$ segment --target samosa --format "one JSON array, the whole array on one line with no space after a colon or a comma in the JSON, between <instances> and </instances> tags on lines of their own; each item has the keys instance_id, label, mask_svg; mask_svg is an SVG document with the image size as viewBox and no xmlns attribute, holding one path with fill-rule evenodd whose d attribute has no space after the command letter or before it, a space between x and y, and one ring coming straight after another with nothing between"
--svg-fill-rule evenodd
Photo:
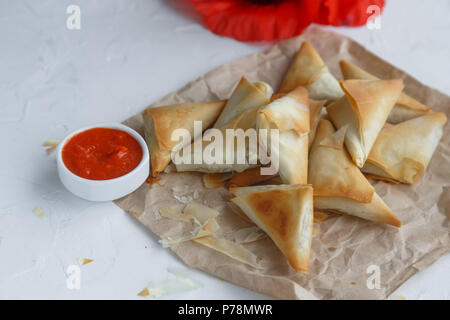
<instances>
[{"instance_id":1,"label":"samosa","mask_svg":"<svg viewBox=\"0 0 450 320\"><path fill-rule=\"evenodd\" d=\"M393 79L391 80L349 80L341 81L340 83L346 95L328 106L327 109L328 115L335 126L339 129L344 126L348 126L345 138L345 144L353 160L360 169L364 164L377 137L400 94L403 88L403 83L401 79Z\"/></svg>"},{"instance_id":2,"label":"samosa","mask_svg":"<svg viewBox=\"0 0 450 320\"><path fill-rule=\"evenodd\" d=\"M316 137L310 152L308 175L308 182L314 187L314 208L318 210L323 210L353 215L364 219L382 223L389 224L399 227L401 226L401 222L376 193L371 185L352 161L344 146L344 141L342 133L347 129L344 127L336 132L331 122L327 120L320 120L317 130Z\"/></svg>"},{"instance_id":3,"label":"samosa","mask_svg":"<svg viewBox=\"0 0 450 320\"><path fill-rule=\"evenodd\" d=\"M216 120L224 107L226 101L221 101L194 103L186 103L167 106L155 107L146 109L143 114L145 133L145 138L150 151L151 169L152 176L156 177L160 172L164 170L171 160L171 153L182 146L183 141L177 141L172 139L173 132L177 129L186 129L190 136L185 138L191 141L194 136L194 121L202 121L202 125L203 129L210 127Z\"/></svg>"},{"instance_id":4,"label":"samosa","mask_svg":"<svg viewBox=\"0 0 450 320\"><path fill-rule=\"evenodd\" d=\"M302 44L285 76L277 93L287 93L300 86L305 87L308 91L310 98L316 100L324 100L333 101L338 99L344 95L344 94L340 87L338 82L330 72L322 59L311 43L305 41Z\"/></svg>"},{"instance_id":5,"label":"samosa","mask_svg":"<svg viewBox=\"0 0 450 320\"><path fill-rule=\"evenodd\" d=\"M251 83L243 76L234 90L231 96L228 100L223 110L214 125L215 128L220 128L245 111L267 104L272 96L273 90L270 85L264 82L257 82Z\"/></svg>"},{"instance_id":6,"label":"samosa","mask_svg":"<svg viewBox=\"0 0 450 320\"><path fill-rule=\"evenodd\" d=\"M310 122L309 113L310 111L308 93L304 87L299 87L283 96L273 101L259 110L256 122L257 130L268 129L268 137L267 141L259 141L263 148L270 155L272 159L278 159L280 177L285 184L306 184L307 178L308 154L308 134L310 131ZM272 128L278 130L278 135L272 137L271 132Z\"/></svg>"},{"instance_id":7,"label":"samosa","mask_svg":"<svg viewBox=\"0 0 450 320\"><path fill-rule=\"evenodd\" d=\"M402 92L399 97L396 103L390 113L387 119L387 122L394 124L402 122L425 114L431 110L429 108L413 98ZM345 80L355 79L366 80L378 80L380 79L345 60L341 60L340 65L341 71Z\"/></svg>"},{"instance_id":8,"label":"samosa","mask_svg":"<svg viewBox=\"0 0 450 320\"><path fill-rule=\"evenodd\" d=\"M314 215L313 214L313 191L310 185L267 185L265 186L259 186L235 188L230 189L234 196L231 201L239 207L245 214L249 218L272 239L285 256L292 267L298 272L306 273L308 269L311 247Z\"/></svg>"},{"instance_id":9,"label":"samosa","mask_svg":"<svg viewBox=\"0 0 450 320\"><path fill-rule=\"evenodd\" d=\"M395 125L387 125L381 131L376 141L362 170L372 178L380 180L384 180L396 183L402 183L411 184L417 181L426 169L433 154L438 145L443 133L443 128L447 121L446 114L437 112L430 112L425 115L405 121Z\"/></svg>"}]
</instances>

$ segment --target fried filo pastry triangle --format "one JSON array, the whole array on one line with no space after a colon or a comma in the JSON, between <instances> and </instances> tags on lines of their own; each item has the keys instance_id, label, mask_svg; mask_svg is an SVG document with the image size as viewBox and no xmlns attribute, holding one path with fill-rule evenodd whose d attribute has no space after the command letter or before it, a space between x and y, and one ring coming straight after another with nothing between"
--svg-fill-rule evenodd
<instances>
[{"instance_id":1,"label":"fried filo pastry triangle","mask_svg":"<svg viewBox=\"0 0 450 320\"><path fill-rule=\"evenodd\" d=\"M278 175L265 175L261 174L261 167L255 167L246 170L242 172L235 172L232 177L229 183L229 187L240 187L253 185L258 184L271 179ZM316 101L310 99L310 125L311 129L308 140L309 142L309 149L312 145L314 138L316 128L320 119L320 114L323 109L323 105L325 104L325 100ZM286 94L281 94L276 97L279 98Z\"/></svg>"},{"instance_id":2,"label":"fried filo pastry triangle","mask_svg":"<svg viewBox=\"0 0 450 320\"><path fill-rule=\"evenodd\" d=\"M172 133L177 129L186 129L191 135L185 138L192 138L194 135L194 121L202 121L202 126L204 130L213 125L225 106L225 101L219 101L195 103L187 103L156 107L146 109L143 113L145 132L145 138L150 151L151 169L152 176L156 177L160 172L164 170L171 160L171 152L181 147L182 139L179 141L172 140Z\"/></svg>"},{"instance_id":3,"label":"fried filo pastry triangle","mask_svg":"<svg viewBox=\"0 0 450 320\"><path fill-rule=\"evenodd\" d=\"M388 116L399 96L403 88L403 83L401 79L394 79L390 80L347 80L339 82L345 93L345 96L327 106L328 115L335 126L339 129L344 126L348 125L348 129L345 138L345 144L353 160L358 167L362 168L379 133L385 123Z\"/></svg>"},{"instance_id":4,"label":"fried filo pastry triangle","mask_svg":"<svg viewBox=\"0 0 450 320\"><path fill-rule=\"evenodd\" d=\"M372 178L397 183L413 184L424 173L433 154L438 145L443 133L443 128L447 121L446 115L438 112L430 112L425 115L402 122L398 124L385 126L381 131L376 140L362 171Z\"/></svg>"},{"instance_id":5,"label":"fried filo pastry triangle","mask_svg":"<svg viewBox=\"0 0 450 320\"><path fill-rule=\"evenodd\" d=\"M273 90L270 85L264 82L257 82L251 83L244 77L242 77L225 106L214 125L215 128L220 128L245 111L257 107L267 104L272 96Z\"/></svg>"},{"instance_id":6,"label":"fried filo pastry triangle","mask_svg":"<svg viewBox=\"0 0 450 320\"><path fill-rule=\"evenodd\" d=\"M320 120L322 111L324 110L323 107L325 104L326 100L314 100L310 99L310 131L308 141L309 139L309 148L311 148L312 144L313 140L314 142L315 135L319 121Z\"/></svg>"},{"instance_id":7,"label":"fried filo pastry triangle","mask_svg":"<svg viewBox=\"0 0 450 320\"><path fill-rule=\"evenodd\" d=\"M284 96L273 101L269 104L259 109L258 115L256 121L256 130L267 129L268 141L259 140L260 144L267 154L270 154L272 159L278 159L280 177L285 184L306 184L307 180L308 154L308 133L310 132L309 105L308 93L306 89L302 87L298 87ZM272 136L272 129L278 129L278 135Z\"/></svg>"},{"instance_id":8,"label":"fried filo pastry triangle","mask_svg":"<svg viewBox=\"0 0 450 320\"><path fill-rule=\"evenodd\" d=\"M209 173L241 172L249 168L257 166L258 158L257 149L253 150L249 148L250 140L244 137L238 137L235 135L227 137L227 130L231 129L233 133L237 133L237 129L242 129L244 134L249 129L255 129L256 123L256 118L259 106L246 110L220 128L214 128L214 130L218 130L225 141L220 144L216 145L216 137L212 135L213 131L208 131L201 137L192 143L188 148L184 148L181 152L179 161L177 160L175 164L178 172L189 171L193 171ZM222 157L217 163L215 155L220 150ZM233 149L233 153L227 151L227 144L232 144ZM205 159L205 154L211 154L211 161ZM228 162L227 158L230 154L234 157ZM257 145L257 136L255 133L255 145ZM182 153L187 152L186 158ZM195 159L202 159L202 161L195 161ZM199 146L195 147L198 142Z\"/></svg>"},{"instance_id":9,"label":"fried filo pastry triangle","mask_svg":"<svg viewBox=\"0 0 450 320\"><path fill-rule=\"evenodd\" d=\"M342 213L359 217L368 220L400 227L402 223L376 193L373 188L364 176L352 161L344 146L343 139L341 133L345 128L336 131L330 121L326 120L320 120L317 131L315 140L310 151L308 182L314 187L314 209Z\"/></svg>"},{"instance_id":10,"label":"fried filo pastry triangle","mask_svg":"<svg viewBox=\"0 0 450 320\"><path fill-rule=\"evenodd\" d=\"M281 93L286 93L291 91L300 86L305 87L308 91L310 98L316 100L324 100L333 101L338 99L344 95L344 94L340 87L338 82L335 78L329 71L319 54L309 42L305 41L302 44L284 78L278 92Z\"/></svg>"},{"instance_id":11,"label":"fried filo pastry triangle","mask_svg":"<svg viewBox=\"0 0 450 320\"><path fill-rule=\"evenodd\" d=\"M230 188L230 190L235 197L230 200L239 207L245 214L249 218L272 239L285 256L292 267L296 272L306 273L308 270L311 246L313 227L313 191L311 186L305 185L268 185L264 186L258 186Z\"/></svg>"},{"instance_id":12,"label":"fried filo pastry triangle","mask_svg":"<svg viewBox=\"0 0 450 320\"><path fill-rule=\"evenodd\" d=\"M311 99L309 100L310 114L310 123L309 144L309 148L310 148L314 139L316 129L319 121L322 116L322 112L324 111L323 105L324 106L326 102L326 100L315 100ZM286 93L275 93L277 94L272 95L271 101L273 101L286 95L284 94Z\"/></svg>"},{"instance_id":13,"label":"fried filo pastry triangle","mask_svg":"<svg viewBox=\"0 0 450 320\"><path fill-rule=\"evenodd\" d=\"M387 122L394 124L402 122L425 114L431 110L429 108L413 98L402 92L399 97L396 103L390 113L387 119ZM366 80L378 80L380 79L358 67L345 60L340 60L340 68L343 76L345 80L355 79Z\"/></svg>"},{"instance_id":14,"label":"fried filo pastry triangle","mask_svg":"<svg viewBox=\"0 0 450 320\"><path fill-rule=\"evenodd\" d=\"M259 107L268 103L273 92L272 88L267 84L263 82L259 82L251 83L242 77L213 127L221 131L222 137L226 138L228 129L236 130L241 128L244 132L248 129L254 129L256 116ZM231 161L227 161L226 144L232 141L222 141L222 153L223 157L222 161L210 163L203 158L203 153L207 148L213 152L215 139L212 131L206 133L187 148L181 151L190 155L183 160L177 161L176 166L177 171L196 171L208 173L215 173L230 172L234 171L241 172L248 168L256 165L257 159L257 154L250 154L247 139L242 140L234 136L234 157ZM239 154L245 154L245 161L236 161ZM202 161L193 161L196 159L202 159ZM223 124L223 121L228 121Z\"/></svg>"}]
</instances>

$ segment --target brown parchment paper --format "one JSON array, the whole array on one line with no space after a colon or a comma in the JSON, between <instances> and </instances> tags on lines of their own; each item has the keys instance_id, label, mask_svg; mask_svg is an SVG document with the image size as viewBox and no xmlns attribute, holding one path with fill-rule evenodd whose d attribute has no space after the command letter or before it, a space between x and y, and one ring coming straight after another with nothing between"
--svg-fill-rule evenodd
<instances>
[{"instance_id":1,"label":"brown parchment paper","mask_svg":"<svg viewBox=\"0 0 450 320\"><path fill-rule=\"evenodd\" d=\"M449 161L450 157L450 128L446 126L442 139L424 176L414 185L394 185L382 182L375 183L376 191L404 223L401 229L382 225L343 215L335 215L321 224L319 234L313 238L310 267L307 275L297 274L290 268L286 260L269 238L245 245L250 250L261 258L262 270L257 270L191 241L171 248L187 265L249 289L282 299L382 299L388 296L412 275L430 265L450 249L450 185ZM264 80L277 89L294 55L303 40L309 40L319 52L332 72L338 79L342 79L338 64L339 59L346 59L381 78L404 78L405 92L436 111L445 112L450 119L450 97L426 86L402 71L371 53L351 39L313 27L298 37L281 42L266 50L223 65L190 82L186 86L158 101L154 106L184 102L197 102L228 98L242 74L252 81ZM161 206L168 205L181 210L185 205L175 199L173 195L184 196L219 210L218 222L221 227L221 236L231 239L234 231L250 225L233 213L227 204L229 193L224 189L204 189L200 173L170 173L161 175L160 185L153 184L151 189L146 183L133 193L116 201L117 205L131 214L160 238L177 237L187 230L184 223L160 217L158 211ZM367 281L371 274L367 270L372 264L380 267L380 289L368 289ZM129 119L124 123L143 133L143 122L140 114Z\"/></svg>"}]
</instances>

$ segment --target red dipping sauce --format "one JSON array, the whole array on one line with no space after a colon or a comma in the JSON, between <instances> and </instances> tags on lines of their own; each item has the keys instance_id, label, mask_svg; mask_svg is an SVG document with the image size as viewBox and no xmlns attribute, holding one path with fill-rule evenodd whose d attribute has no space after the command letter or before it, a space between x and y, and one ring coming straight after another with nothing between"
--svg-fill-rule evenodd
<instances>
[{"instance_id":1,"label":"red dipping sauce","mask_svg":"<svg viewBox=\"0 0 450 320\"><path fill-rule=\"evenodd\" d=\"M71 172L80 177L92 180L106 180L116 178L124 175L128 173L138 166L142 159L143 155L141 146L137 140L127 132L121 130L108 128L93 128L79 133L70 138L65 144L62 150L62 159L65 165Z\"/></svg>"}]
</instances>

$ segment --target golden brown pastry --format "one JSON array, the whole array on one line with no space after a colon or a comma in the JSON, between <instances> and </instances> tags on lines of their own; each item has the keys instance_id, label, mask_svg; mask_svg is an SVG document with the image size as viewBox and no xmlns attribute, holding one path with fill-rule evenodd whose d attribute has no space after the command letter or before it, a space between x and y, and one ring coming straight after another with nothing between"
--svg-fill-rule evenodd
<instances>
[{"instance_id":1,"label":"golden brown pastry","mask_svg":"<svg viewBox=\"0 0 450 320\"><path fill-rule=\"evenodd\" d=\"M426 169L431 158L443 134L443 128L447 121L446 114L435 112L429 112L422 116L393 125L385 126L381 131L376 141L362 170L370 176L375 179L411 184L417 181Z\"/></svg>"},{"instance_id":2,"label":"golden brown pastry","mask_svg":"<svg viewBox=\"0 0 450 320\"><path fill-rule=\"evenodd\" d=\"M227 129L241 129L244 131L255 128L255 121L257 112L259 107L269 102L271 96L273 92L272 88L267 84L263 82L250 83L245 77L242 77L225 106L222 112L214 125L214 128L220 130L223 138L226 139L226 135ZM204 152L215 148L215 139L212 132L204 134L203 139L199 139L183 151L191 155L187 157L191 161L177 161L176 166L177 171L196 171L210 173L232 172L233 171L241 172L248 168L255 166L257 162L257 154L250 154L248 141L243 141L235 137L234 140L234 157L231 161L227 160L226 144L227 140L224 140L221 147L222 159L215 161L208 161L204 158L201 162L195 163L194 158L202 159ZM238 154L242 152L245 156L245 161L238 161ZM199 144L199 148L195 148L195 144Z\"/></svg>"},{"instance_id":3,"label":"golden brown pastry","mask_svg":"<svg viewBox=\"0 0 450 320\"><path fill-rule=\"evenodd\" d=\"M396 103L390 113L387 119L387 122L395 124L401 122L423 115L430 111L428 107L416 100L402 92L399 97ZM345 80L353 79L368 80L379 80L378 78L365 71L345 60L341 60L340 65L341 71Z\"/></svg>"},{"instance_id":4,"label":"golden brown pastry","mask_svg":"<svg viewBox=\"0 0 450 320\"><path fill-rule=\"evenodd\" d=\"M212 150L214 146L215 138L208 139L211 132L207 132L200 138L182 151L188 153L190 161L178 161L175 164L178 172L187 171L195 171L209 173L215 173L230 172L234 171L241 172L251 167L256 166L258 161L257 150L251 152L248 139L240 139L236 137L227 139L226 131L232 128L234 133L238 129L242 129L244 133L249 129L254 129L256 124L256 119L259 107L258 106L251 109L246 110L220 128L214 128L220 131L221 135L226 140L217 148L221 148L222 157L218 162L216 161L211 163L203 157L207 150ZM225 158L230 155L226 150L228 139L234 139L233 148L233 157L230 162ZM200 163L194 163L195 156L199 159L203 158ZM200 143L200 148L195 148L195 143ZM255 133L255 145L257 145L257 137ZM215 160L215 157L211 157L211 160ZM244 158L239 158L241 154ZM215 155L216 152L211 153Z\"/></svg>"},{"instance_id":5,"label":"golden brown pastry","mask_svg":"<svg viewBox=\"0 0 450 320\"><path fill-rule=\"evenodd\" d=\"M373 188L364 176L352 161L343 144L343 136L340 134L346 129L345 127L336 132L330 120L320 120L317 130L316 138L310 151L308 182L314 187L314 208L320 210L325 210L353 215L364 219L382 223L390 224L398 227L401 226L401 222L392 212L382 200L375 192Z\"/></svg>"},{"instance_id":6,"label":"golden brown pastry","mask_svg":"<svg viewBox=\"0 0 450 320\"><path fill-rule=\"evenodd\" d=\"M294 90L263 107L259 109L256 124L256 129L279 129L279 136L274 138L275 140L268 139L266 145L260 139L260 143L266 152L270 154L272 158L278 158L279 162L279 173L282 180L285 184L306 184L307 178L308 154L308 134L310 130L309 107L309 102L307 90L303 87L299 87Z\"/></svg>"},{"instance_id":7,"label":"golden brown pastry","mask_svg":"<svg viewBox=\"0 0 450 320\"><path fill-rule=\"evenodd\" d=\"M229 182L229 187L241 187L254 185L271 179L278 175L261 175L261 166L257 166L259 167L250 168L242 172L235 172Z\"/></svg>"},{"instance_id":8,"label":"golden brown pastry","mask_svg":"<svg viewBox=\"0 0 450 320\"><path fill-rule=\"evenodd\" d=\"M309 139L308 137L309 143L309 148L311 147L312 143L314 140L317 127L319 120L320 120L322 111L324 110L323 107L325 104L326 100L314 100L310 99L310 128Z\"/></svg>"},{"instance_id":9,"label":"golden brown pastry","mask_svg":"<svg viewBox=\"0 0 450 320\"><path fill-rule=\"evenodd\" d=\"M314 139L316 129L319 121L322 116L322 112L324 111L323 106L325 105L326 101L327 100L316 100L310 99L309 103L310 111L310 123L309 144L309 148L310 148ZM271 96L271 102L280 98L286 95L285 93L277 93Z\"/></svg>"},{"instance_id":10,"label":"golden brown pastry","mask_svg":"<svg viewBox=\"0 0 450 320\"><path fill-rule=\"evenodd\" d=\"M321 100L326 100L333 101L344 95L337 81L329 71L321 57L310 43L306 41L302 43L302 44L285 76L285 77L278 91L280 93L286 93L291 91L300 86L305 87L308 91L310 99Z\"/></svg>"},{"instance_id":11,"label":"golden brown pastry","mask_svg":"<svg viewBox=\"0 0 450 320\"><path fill-rule=\"evenodd\" d=\"M273 92L272 88L266 82L259 82L251 83L244 77L242 77L225 106L222 112L214 125L215 128L220 128L243 112L250 109L264 105L268 103Z\"/></svg>"},{"instance_id":12,"label":"golden brown pastry","mask_svg":"<svg viewBox=\"0 0 450 320\"><path fill-rule=\"evenodd\" d=\"M345 138L345 144L353 160L360 169L364 164L373 145L388 116L399 96L403 88L403 83L401 79L394 79L392 80L347 80L339 82L345 93L345 96L334 102L327 107L328 115L335 126L339 129L344 126L348 126Z\"/></svg>"},{"instance_id":13,"label":"golden brown pastry","mask_svg":"<svg viewBox=\"0 0 450 320\"><path fill-rule=\"evenodd\" d=\"M175 129L186 129L192 138L194 135L194 120L202 121L203 129L206 129L214 123L224 107L226 101L215 101L213 102L189 103L179 104L146 109L143 113L145 132L145 138L149 148L150 154L152 176L156 177L160 172L164 170L171 160L171 153L180 146L181 141L172 141L172 134Z\"/></svg>"},{"instance_id":14,"label":"golden brown pastry","mask_svg":"<svg viewBox=\"0 0 450 320\"><path fill-rule=\"evenodd\" d=\"M306 273L308 269L312 237L313 223L313 191L310 185L268 185L266 186L260 186L236 188L230 189L234 196L231 201L241 208L244 213L261 229L270 237L286 257L292 267L298 272Z\"/></svg>"},{"instance_id":15,"label":"golden brown pastry","mask_svg":"<svg viewBox=\"0 0 450 320\"><path fill-rule=\"evenodd\" d=\"M315 208L337 213L344 213L358 217L367 220L384 224L388 224L397 227L401 227L402 223L400 219L396 216L379 196L375 192L372 201L369 203L363 203L354 201L341 197L314 197L314 202Z\"/></svg>"}]
</instances>

